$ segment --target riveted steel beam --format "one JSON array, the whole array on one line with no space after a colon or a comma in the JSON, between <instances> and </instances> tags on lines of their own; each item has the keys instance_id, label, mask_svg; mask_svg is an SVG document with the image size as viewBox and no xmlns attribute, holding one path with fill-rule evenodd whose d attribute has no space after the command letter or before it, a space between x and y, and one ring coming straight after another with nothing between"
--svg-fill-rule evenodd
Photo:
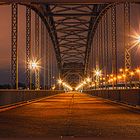
<instances>
[{"instance_id":1,"label":"riveted steel beam","mask_svg":"<svg viewBox=\"0 0 140 140\"><path fill-rule=\"evenodd\" d=\"M12 6L12 20L11 18L12 22L11 37L11 85L13 89L18 89L18 48L17 50L18 44L17 45L18 39L18 5L15 3L13 3Z\"/></svg>"},{"instance_id":2,"label":"riveted steel beam","mask_svg":"<svg viewBox=\"0 0 140 140\"><path fill-rule=\"evenodd\" d=\"M30 0L30 3L36 4L41 4L39 3L46 4L52 4L57 5L55 4L59 5L61 4L70 5L74 5L79 4L77 5L81 4L82 6L82 4L86 5L91 4L100 4L109 3L113 3L117 1L115 0ZM1 3L9 2L7 3L19 2L19 0L0 0ZM20 0L20 2L22 2L29 3L29 0ZM139 2L139 0L129 0L129 2ZM119 2L126 2L126 0L119 0Z\"/></svg>"},{"instance_id":3,"label":"riveted steel beam","mask_svg":"<svg viewBox=\"0 0 140 140\"><path fill-rule=\"evenodd\" d=\"M125 68L130 69L131 67L131 57L130 42L129 38L130 34L130 3L129 2L125 2L124 5L124 33L125 31L124 41L125 47L124 45L125 49Z\"/></svg>"},{"instance_id":4,"label":"riveted steel beam","mask_svg":"<svg viewBox=\"0 0 140 140\"><path fill-rule=\"evenodd\" d=\"M111 9L111 23L112 29L111 27L112 31L112 72L117 78L117 44L116 37L117 39L116 32L116 5L114 4ZM117 80L114 82L116 82L116 86L117 84ZM115 87L117 88L117 86Z\"/></svg>"},{"instance_id":5,"label":"riveted steel beam","mask_svg":"<svg viewBox=\"0 0 140 140\"><path fill-rule=\"evenodd\" d=\"M40 53L39 42L39 17L36 13L35 16L35 56L37 61L39 61L40 57ZM36 68L35 75L35 87L37 90L40 89L40 71L37 69Z\"/></svg>"},{"instance_id":6,"label":"riveted steel beam","mask_svg":"<svg viewBox=\"0 0 140 140\"><path fill-rule=\"evenodd\" d=\"M26 7L26 88L31 89L31 84L30 81L31 83L30 78L30 68L31 54L31 9L28 7Z\"/></svg>"}]
</instances>

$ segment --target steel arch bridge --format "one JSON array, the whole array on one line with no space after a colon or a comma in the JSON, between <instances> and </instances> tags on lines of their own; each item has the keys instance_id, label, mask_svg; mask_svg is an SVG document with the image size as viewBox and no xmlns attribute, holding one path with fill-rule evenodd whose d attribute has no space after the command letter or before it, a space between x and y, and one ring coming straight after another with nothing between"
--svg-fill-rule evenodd
<instances>
[{"instance_id":1,"label":"steel arch bridge","mask_svg":"<svg viewBox=\"0 0 140 140\"><path fill-rule=\"evenodd\" d=\"M116 5L121 3L125 3L126 17L125 29L127 30L129 27L129 2L135 3L139 3L139 0L133 0L128 2L124 0L120 0L119 3L114 0L76 0L78 1L70 0L69 1L65 0L60 1L58 0L39 0L41 1L33 0L28 1L20 0L21 1L15 0L0 1L0 5L11 4L12 6L12 59L11 63L12 67L11 73L12 79L12 85L14 88L18 88L18 83L17 48L17 35L18 37L17 28L17 10L18 4L23 5L27 7L26 14L26 58L27 62L26 67L26 75L27 85L29 88L30 80L30 72L29 67L30 55L30 51L31 43L30 45L31 33L30 29L31 27L31 9L36 12L36 57L39 57L38 51L39 41L39 16L46 27L54 48L55 53L59 71L59 76L62 77L70 82L76 80L74 81L83 80L79 77L85 77L89 74L88 69L90 61L90 57L91 47L94 44L93 39L99 23L108 10L111 9L112 13L112 38L113 44L112 46L114 51L112 52L115 57L116 55L116 16ZM129 51L126 46L126 60L125 64L128 69L130 66L130 62ZM116 74L117 70L115 58L113 62L113 73ZM37 78L35 83L39 83L39 78ZM128 42L126 38L126 44ZM79 78L78 80L77 75Z\"/></svg>"}]
</instances>

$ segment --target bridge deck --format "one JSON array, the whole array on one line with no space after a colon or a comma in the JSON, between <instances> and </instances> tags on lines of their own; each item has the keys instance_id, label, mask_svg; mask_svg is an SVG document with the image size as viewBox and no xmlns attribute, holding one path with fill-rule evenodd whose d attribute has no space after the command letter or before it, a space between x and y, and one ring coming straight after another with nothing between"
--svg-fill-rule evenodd
<instances>
[{"instance_id":1,"label":"bridge deck","mask_svg":"<svg viewBox=\"0 0 140 140\"><path fill-rule=\"evenodd\" d=\"M99 98L91 97L85 94L77 93L64 93L66 94L61 94L35 102L25 106L20 107L0 113L0 137L35 137L62 136L79 136L104 137L109 138L107 137L119 138L117 137L124 138L136 138L140 137L140 114L132 111L131 109L126 109L118 105L113 104L110 102L103 100Z\"/></svg>"}]
</instances>

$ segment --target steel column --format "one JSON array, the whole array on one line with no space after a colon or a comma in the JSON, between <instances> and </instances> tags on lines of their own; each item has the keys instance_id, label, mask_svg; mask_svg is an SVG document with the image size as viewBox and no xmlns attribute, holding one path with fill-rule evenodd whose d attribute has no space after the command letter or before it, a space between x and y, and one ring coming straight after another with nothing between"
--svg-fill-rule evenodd
<instances>
[{"instance_id":1,"label":"steel column","mask_svg":"<svg viewBox=\"0 0 140 140\"><path fill-rule=\"evenodd\" d=\"M116 39L116 7L114 4L113 7L111 9L111 21L112 25L111 23L112 27L111 30L112 28L112 73L115 74L116 74L117 60L117 49L116 42L117 44Z\"/></svg>"},{"instance_id":2,"label":"steel column","mask_svg":"<svg viewBox=\"0 0 140 140\"><path fill-rule=\"evenodd\" d=\"M49 75L49 62L48 58L49 52L48 47L49 49L49 35L47 29L46 30L46 45L45 49L46 47L45 55L46 53L45 58L46 64L45 65L46 69L45 67L47 73L46 74L47 78L46 76L46 89L49 89L49 79L48 81Z\"/></svg>"},{"instance_id":3,"label":"steel column","mask_svg":"<svg viewBox=\"0 0 140 140\"><path fill-rule=\"evenodd\" d=\"M96 59L97 57L96 62L96 69L99 69L99 27L97 30L97 49L96 47L97 51L97 54Z\"/></svg>"},{"instance_id":4,"label":"steel column","mask_svg":"<svg viewBox=\"0 0 140 140\"><path fill-rule=\"evenodd\" d=\"M39 54L40 56L39 42L39 18L38 14L35 14L35 56L37 61L39 61L39 56L40 58ZM35 87L36 89L40 89L40 73L39 69L36 69L35 74Z\"/></svg>"},{"instance_id":5,"label":"steel column","mask_svg":"<svg viewBox=\"0 0 140 140\"><path fill-rule=\"evenodd\" d=\"M108 86L108 80L107 82L108 78L107 76L109 73L109 68L108 70L109 64L109 59L108 46L108 13L106 13L104 19L104 37L105 51L105 72L106 82L105 80L106 84L106 89Z\"/></svg>"},{"instance_id":6,"label":"steel column","mask_svg":"<svg viewBox=\"0 0 140 140\"><path fill-rule=\"evenodd\" d=\"M12 20L11 24L12 22L11 37L11 85L13 89L18 89L18 48L17 50L18 44L17 46L18 38L18 5L15 3L13 3L12 6L12 19L10 20Z\"/></svg>"},{"instance_id":7,"label":"steel column","mask_svg":"<svg viewBox=\"0 0 140 140\"><path fill-rule=\"evenodd\" d=\"M44 44L44 23L45 22L41 21L41 65L43 68L42 72L43 74L43 79L42 77L43 83L42 82L43 86L42 84L43 88L44 89L45 89L46 81L46 63L45 65L46 61L45 57L46 53L46 48Z\"/></svg>"},{"instance_id":8,"label":"steel column","mask_svg":"<svg viewBox=\"0 0 140 140\"><path fill-rule=\"evenodd\" d=\"M114 4L111 9L111 21L112 29L111 27L112 31L112 73L115 74L116 78L117 76L117 48L116 33L116 5ZM117 85L117 80L116 83Z\"/></svg>"},{"instance_id":9,"label":"steel column","mask_svg":"<svg viewBox=\"0 0 140 140\"><path fill-rule=\"evenodd\" d=\"M31 90L31 84L30 77L31 79L30 74L30 66L31 52L31 9L28 7L26 7L26 88L29 89L30 88Z\"/></svg>"},{"instance_id":10,"label":"steel column","mask_svg":"<svg viewBox=\"0 0 140 140\"><path fill-rule=\"evenodd\" d=\"M48 77L48 89L50 89L50 37L48 35L48 39L47 52L47 62L48 68L47 66L48 71L48 75L47 73Z\"/></svg>"},{"instance_id":11,"label":"steel column","mask_svg":"<svg viewBox=\"0 0 140 140\"><path fill-rule=\"evenodd\" d=\"M124 5L124 34L125 32L124 36L124 40L125 54L125 68L130 69L131 67L131 52L129 46L130 48L130 42L129 38L130 34L130 3L129 2L125 2Z\"/></svg>"}]
</instances>

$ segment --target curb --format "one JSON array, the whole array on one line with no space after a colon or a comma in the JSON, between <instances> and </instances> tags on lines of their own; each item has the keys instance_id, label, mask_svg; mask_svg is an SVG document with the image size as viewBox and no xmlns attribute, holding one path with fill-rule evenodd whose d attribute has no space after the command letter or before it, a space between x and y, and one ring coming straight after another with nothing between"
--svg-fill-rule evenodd
<instances>
[{"instance_id":1,"label":"curb","mask_svg":"<svg viewBox=\"0 0 140 140\"><path fill-rule=\"evenodd\" d=\"M38 102L47 98L50 98L56 96L56 95L51 95L47 97L42 97L43 98L33 99L33 100L28 100L28 101L19 102L20 103L10 104L10 105L5 105L5 106L2 106L0 107L0 114L1 112L7 111L12 109L14 109L19 107L21 107L26 105L28 105L32 103ZM57 94L58 95L58 94Z\"/></svg>"},{"instance_id":2,"label":"curb","mask_svg":"<svg viewBox=\"0 0 140 140\"><path fill-rule=\"evenodd\" d=\"M135 113L140 113L140 106L134 106L130 105L120 102L107 99L100 97L89 94L87 94L91 97L92 95L92 97L96 97L103 100L107 101L111 103L119 105L121 107L130 111L137 112ZM131 109L134 109L132 110L128 110ZM85 92L85 94L86 94L86 93ZM129 108L129 109L128 109L128 108Z\"/></svg>"}]
</instances>

